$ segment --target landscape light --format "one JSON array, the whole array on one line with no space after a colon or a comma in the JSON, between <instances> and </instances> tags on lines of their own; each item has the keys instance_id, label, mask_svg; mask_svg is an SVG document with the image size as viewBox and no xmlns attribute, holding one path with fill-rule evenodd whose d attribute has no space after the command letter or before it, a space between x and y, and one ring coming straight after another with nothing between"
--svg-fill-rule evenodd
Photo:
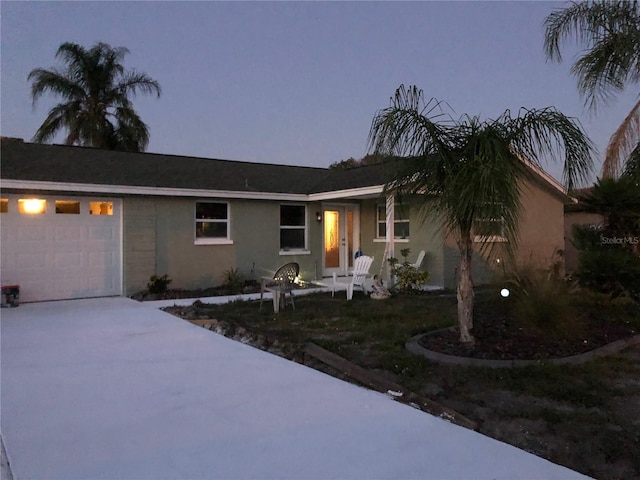
<instances>
[{"instance_id":1,"label":"landscape light","mask_svg":"<svg viewBox=\"0 0 640 480\"><path fill-rule=\"evenodd\" d=\"M510 294L510 292L507 288L503 288L500 292L500 294L503 298L507 298Z\"/></svg>"}]
</instances>

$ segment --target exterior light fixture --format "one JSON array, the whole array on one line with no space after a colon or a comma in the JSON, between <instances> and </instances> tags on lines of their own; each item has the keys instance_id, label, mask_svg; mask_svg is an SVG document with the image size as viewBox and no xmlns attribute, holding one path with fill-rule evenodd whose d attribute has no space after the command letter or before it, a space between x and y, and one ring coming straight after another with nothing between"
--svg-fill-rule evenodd
<instances>
[{"instance_id":1,"label":"exterior light fixture","mask_svg":"<svg viewBox=\"0 0 640 480\"><path fill-rule=\"evenodd\" d=\"M319 221L319 224L322 220L322 217L321 212L317 211L316 214L316 219L318 223Z\"/></svg>"},{"instance_id":2,"label":"exterior light fixture","mask_svg":"<svg viewBox=\"0 0 640 480\"><path fill-rule=\"evenodd\" d=\"M503 288L502 290L501 288L500 295L504 298L505 298L509 297L510 293L510 292L507 288Z\"/></svg>"}]
</instances>

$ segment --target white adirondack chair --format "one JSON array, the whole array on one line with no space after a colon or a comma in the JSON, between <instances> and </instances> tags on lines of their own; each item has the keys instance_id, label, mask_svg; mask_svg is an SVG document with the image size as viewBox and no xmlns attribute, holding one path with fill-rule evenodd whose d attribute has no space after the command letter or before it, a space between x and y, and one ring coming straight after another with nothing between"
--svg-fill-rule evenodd
<instances>
[{"instance_id":1,"label":"white adirondack chair","mask_svg":"<svg viewBox=\"0 0 640 480\"><path fill-rule=\"evenodd\" d=\"M375 258L363 255L355 259L354 264L354 268L349 277L337 277L336 273L333 274L333 279L332 296L334 296L336 290L346 289L347 300L352 300L354 289L359 289L366 293L365 281L369 276L369 271L374 259Z\"/></svg>"},{"instance_id":2,"label":"white adirondack chair","mask_svg":"<svg viewBox=\"0 0 640 480\"><path fill-rule=\"evenodd\" d=\"M419 269L424 259L425 255L425 250L421 250L415 263L411 265L415 268L418 269Z\"/></svg>"}]
</instances>

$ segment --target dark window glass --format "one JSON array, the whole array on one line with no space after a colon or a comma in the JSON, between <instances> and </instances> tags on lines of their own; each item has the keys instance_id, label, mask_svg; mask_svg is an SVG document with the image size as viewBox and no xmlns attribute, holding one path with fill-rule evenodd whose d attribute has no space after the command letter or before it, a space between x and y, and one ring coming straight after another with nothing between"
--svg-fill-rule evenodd
<instances>
[{"instance_id":1,"label":"dark window glass","mask_svg":"<svg viewBox=\"0 0 640 480\"><path fill-rule=\"evenodd\" d=\"M227 222L200 222L196 221L196 238L227 238Z\"/></svg>"},{"instance_id":2,"label":"dark window glass","mask_svg":"<svg viewBox=\"0 0 640 480\"><path fill-rule=\"evenodd\" d=\"M305 226L305 206L289 205L281 205L280 212L280 226Z\"/></svg>"},{"instance_id":3,"label":"dark window glass","mask_svg":"<svg viewBox=\"0 0 640 480\"><path fill-rule=\"evenodd\" d=\"M55 203L56 214L80 214L80 202L76 201L56 200Z\"/></svg>"},{"instance_id":4,"label":"dark window glass","mask_svg":"<svg viewBox=\"0 0 640 480\"><path fill-rule=\"evenodd\" d=\"M305 248L305 240L304 229L280 229L280 248L284 250L287 249L301 249Z\"/></svg>"},{"instance_id":5,"label":"dark window glass","mask_svg":"<svg viewBox=\"0 0 640 480\"><path fill-rule=\"evenodd\" d=\"M196 204L196 219L206 219L227 220L227 203L218 203L202 202Z\"/></svg>"}]
</instances>

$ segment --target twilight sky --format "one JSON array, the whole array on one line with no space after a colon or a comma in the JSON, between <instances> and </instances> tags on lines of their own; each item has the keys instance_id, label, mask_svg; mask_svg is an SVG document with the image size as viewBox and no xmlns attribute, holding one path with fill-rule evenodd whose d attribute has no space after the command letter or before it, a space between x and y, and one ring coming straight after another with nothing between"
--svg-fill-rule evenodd
<instances>
[{"instance_id":1,"label":"twilight sky","mask_svg":"<svg viewBox=\"0 0 640 480\"><path fill-rule=\"evenodd\" d=\"M565 6L565 2L76 2L0 2L1 25L0 134L30 140L56 99L44 96L32 109L27 75L35 67L54 67L56 47L68 40L88 47L99 41L130 49L124 67L143 71L161 83L163 91L160 99L144 95L133 100L136 109L151 130L150 152L261 162L325 167L342 159L362 157L366 152L368 131L375 111L386 106L398 85L418 85L426 95L447 102L457 113L496 118L506 109L555 107L567 115L577 117L600 151L595 163L599 172L602 154L609 137L632 107L635 95L628 91L595 115L584 108L569 70L576 49L564 49L564 63L547 63L543 54L544 19L553 9ZM559 179L561 169L557 163L545 168Z\"/></svg>"}]
</instances>

